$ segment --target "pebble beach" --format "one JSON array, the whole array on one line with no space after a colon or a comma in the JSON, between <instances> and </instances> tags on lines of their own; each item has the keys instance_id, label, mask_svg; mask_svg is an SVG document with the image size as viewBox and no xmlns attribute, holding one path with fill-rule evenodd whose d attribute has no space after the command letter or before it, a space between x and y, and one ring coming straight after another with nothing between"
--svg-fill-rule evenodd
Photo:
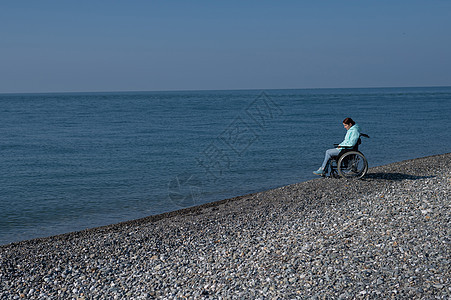
<instances>
[{"instance_id":1,"label":"pebble beach","mask_svg":"<svg viewBox=\"0 0 451 300\"><path fill-rule=\"evenodd\" d=\"M447 299L451 298L450 248L451 219L449 195L451 190L451 153L447 153L370 168L368 174L361 180L322 178L141 219L108 226L0 246L0 299L375 299Z\"/></svg>"}]
</instances>

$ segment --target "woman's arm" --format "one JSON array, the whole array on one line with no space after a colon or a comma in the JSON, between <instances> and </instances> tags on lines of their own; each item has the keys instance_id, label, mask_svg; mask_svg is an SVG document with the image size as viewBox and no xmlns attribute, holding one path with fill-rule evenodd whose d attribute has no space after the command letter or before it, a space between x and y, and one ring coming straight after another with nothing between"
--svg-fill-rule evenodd
<instances>
[{"instance_id":1,"label":"woman's arm","mask_svg":"<svg viewBox=\"0 0 451 300\"><path fill-rule=\"evenodd\" d=\"M353 125L347 132L344 141L337 146L342 147L353 147L357 142L360 136L360 134L359 129L358 131L356 127L355 130Z\"/></svg>"}]
</instances>

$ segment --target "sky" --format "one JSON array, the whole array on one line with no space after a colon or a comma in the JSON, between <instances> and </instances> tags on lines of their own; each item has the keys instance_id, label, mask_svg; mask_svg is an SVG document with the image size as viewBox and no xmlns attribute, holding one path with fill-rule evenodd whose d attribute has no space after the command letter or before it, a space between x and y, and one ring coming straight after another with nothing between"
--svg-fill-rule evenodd
<instances>
[{"instance_id":1,"label":"sky","mask_svg":"<svg viewBox=\"0 0 451 300\"><path fill-rule=\"evenodd\" d=\"M268 1L264 0L256 1L149 1L84 1L6 1L0 0L0 93L69 92L198 90L383 87L436 86L451 86L451 0L348 1Z\"/></svg>"}]
</instances>

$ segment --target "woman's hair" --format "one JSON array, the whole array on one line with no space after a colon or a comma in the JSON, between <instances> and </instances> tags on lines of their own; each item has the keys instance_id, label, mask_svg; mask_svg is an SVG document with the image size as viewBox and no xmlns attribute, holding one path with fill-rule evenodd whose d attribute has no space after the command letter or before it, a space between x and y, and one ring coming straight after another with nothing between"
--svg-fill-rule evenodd
<instances>
[{"instance_id":1,"label":"woman's hair","mask_svg":"<svg viewBox=\"0 0 451 300\"><path fill-rule=\"evenodd\" d=\"M343 121L344 124L350 124L355 125L355 122L350 118L345 118Z\"/></svg>"}]
</instances>

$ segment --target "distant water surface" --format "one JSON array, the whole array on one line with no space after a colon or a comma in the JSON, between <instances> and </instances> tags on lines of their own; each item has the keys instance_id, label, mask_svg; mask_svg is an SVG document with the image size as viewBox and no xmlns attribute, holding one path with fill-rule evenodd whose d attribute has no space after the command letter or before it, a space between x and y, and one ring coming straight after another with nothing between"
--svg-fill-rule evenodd
<instances>
[{"instance_id":1,"label":"distant water surface","mask_svg":"<svg viewBox=\"0 0 451 300\"><path fill-rule=\"evenodd\" d=\"M325 150L343 139L345 132L341 121L346 117L352 117L371 138L364 140L360 150L368 157L370 167L422 156L450 152L451 87L435 88L337 89L291 90L112 93L44 94L0 94L0 167L0 244L57 234L115 223L307 180L314 178L312 172L321 164Z\"/></svg>"}]
</instances>

